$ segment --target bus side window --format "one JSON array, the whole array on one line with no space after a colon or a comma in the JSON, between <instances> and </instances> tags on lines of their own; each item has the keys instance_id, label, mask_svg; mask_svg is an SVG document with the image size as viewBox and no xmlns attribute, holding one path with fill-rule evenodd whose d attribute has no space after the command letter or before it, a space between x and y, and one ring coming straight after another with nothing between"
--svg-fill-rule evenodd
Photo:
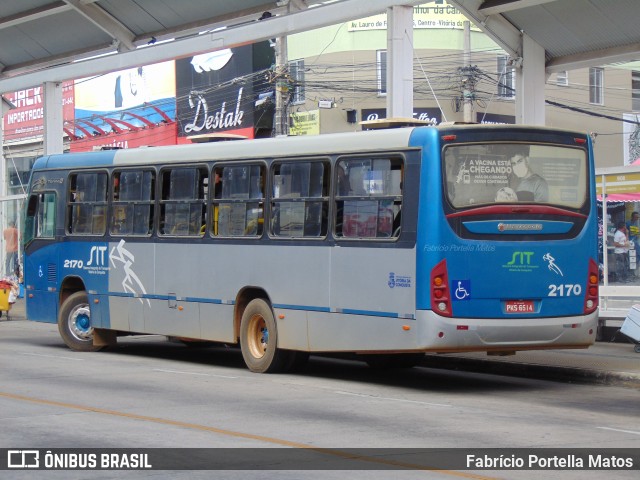
<instances>
[{"instance_id":1,"label":"bus side window","mask_svg":"<svg viewBox=\"0 0 640 480\"><path fill-rule=\"evenodd\" d=\"M305 162L295 161L275 165L272 171L274 188L271 207L272 216L271 227L271 234L275 236L288 237L321 237L326 235L328 227L328 190L329 166L328 162L320 161Z\"/></svg>"},{"instance_id":2,"label":"bus side window","mask_svg":"<svg viewBox=\"0 0 640 480\"><path fill-rule=\"evenodd\" d=\"M47 192L30 196L28 204L25 221L25 230L24 243L26 244L36 238L54 238L55 234L55 222L56 192Z\"/></svg>"},{"instance_id":3,"label":"bus side window","mask_svg":"<svg viewBox=\"0 0 640 480\"><path fill-rule=\"evenodd\" d=\"M208 171L202 167L178 167L162 171L162 191L160 215L161 219L161 226L160 233L164 235L185 236L202 236L201 230L206 218L205 200L206 187L208 180Z\"/></svg>"},{"instance_id":4,"label":"bus side window","mask_svg":"<svg viewBox=\"0 0 640 480\"><path fill-rule=\"evenodd\" d=\"M212 202L210 208L211 216L213 220L211 229L214 236L237 237L256 237L262 235L264 222L265 168L261 165L235 165L215 166L214 171L214 188Z\"/></svg>"},{"instance_id":5,"label":"bus side window","mask_svg":"<svg viewBox=\"0 0 640 480\"><path fill-rule=\"evenodd\" d=\"M403 179L402 158L355 158L341 159L337 164L335 178L335 235L339 238L397 238L400 234L401 228L400 213L402 205L402 191Z\"/></svg>"},{"instance_id":6,"label":"bus side window","mask_svg":"<svg viewBox=\"0 0 640 480\"><path fill-rule=\"evenodd\" d=\"M70 187L68 192L67 205L68 216L67 221L67 232L72 235L104 235L106 231L106 210L107 176L106 172L89 172L85 173L71 174L69 183Z\"/></svg>"},{"instance_id":7,"label":"bus side window","mask_svg":"<svg viewBox=\"0 0 640 480\"><path fill-rule=\"evenodd\" d=\"M114 172L112 184L112 200L113 204L110 231L112 235L148 235L152 232L154 207L155 175L154 171L127 170Z\"/></svg>"}]
</instances>

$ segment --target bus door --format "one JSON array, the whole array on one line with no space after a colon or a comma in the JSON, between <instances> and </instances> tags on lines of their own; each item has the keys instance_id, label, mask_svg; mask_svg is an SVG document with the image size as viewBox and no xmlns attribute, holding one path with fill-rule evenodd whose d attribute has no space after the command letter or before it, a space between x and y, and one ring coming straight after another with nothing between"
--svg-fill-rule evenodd
<instances>
[{"instance_id":1,"label":"bus door","mask_svg":"<svg viewBox=\"0 0 640 480\"><path fill-rule=\"evenodd\" d=\"M57 312L59 292L57 286L58 245L55 241L56 204L57 196L55 191L34 193L28 198L23 234L24 256L24 267L25 277L27 318L36 321L55 321L58 315L52 316L50 312Z\"/></svg>"}]
</instances>

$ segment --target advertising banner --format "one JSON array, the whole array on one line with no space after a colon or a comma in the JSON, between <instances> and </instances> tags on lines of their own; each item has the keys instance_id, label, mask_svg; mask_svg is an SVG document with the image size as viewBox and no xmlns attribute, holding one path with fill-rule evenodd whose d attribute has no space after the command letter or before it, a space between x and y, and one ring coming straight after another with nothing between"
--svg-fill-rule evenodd
<instances>
[{"instance_id":1,"label":"advertising banner","mask_svg":"<svg viewBox=\"0 0 640 480\"><path fill-rule=\"evenodd\" d=\"M420 5L413 7L413 24L414 29L464 29L463 22L468 19L453 5L448 4L445 0L437 0L430 2L426 2ZM387 29L387 13L368 17L358 20L348 22L348 31L374 30ZM482 31L471 23L471 30L476 31Z\"/></svg>"},{"instance_id":2,"label":"advertising banner","mask_svg":"<svg viewBox=\"0 0 640 480\"><path fill-rule=\"evenodd\" d=\"M511 115L497 114L476 112L476 119L477 123L484 124L515 124L515 116Z\"/></svg>"},{"instance_id":3,"label":"advertising banner","mask_svg":"<svg viewBox=\"0 0 640 480\"><path fill-rule=\"evenodd\" d=\"M275 61L275 54L268 41L261 43L216 51L176 60L176 86L178 135L183 139L224 133L242 135L248 138L254 138L254 112L259 95L273 89L266 74L255 74L272 66Z\"/></svg>"},{"instance_id":4,"label":"advertising banner","mask_svg":"<svg viewBox=\"0 0 640 480\"><path fill-rule=\"evenodd\" d=\"M5 98L13 103L17 107L12 109L5 115L3 123L4 133L4 141L8 143L27 139L39 136L43 134L44 126L44 90L42 86L40 86L3 94ZM64 82L62 87L63 89L63 117L65 121L69 121L73 120L74 114L74 87L73 82Z\"/></svg>"},{"instance_id":5,"label":"advertising banner","mask_svg":"<svg viewBox=\"0 0 640 480\"><path fill-rule=\"evenodd\" d=\"M623 145L624 165L640 164L640 112L636 112L634 113L623 113L623 121Z\"/></svg>"},{"instance_id":6,"label":"advertising banner","mask_svg":"<svg viewBox=\"0 0 640 480\"><path fill-rule=\"evenodd\" d=\"M136 67L75 81L75 134L79 137L86 138L91 136L115 133L123 133L141 128L146 128L175 121L175 84L174 61ZM161 144L175 144L175 139Z\"/></svg>"},{"instance_id":7,"label":"advertising banner","mask_svg":"<svg viewBox=\"0 0 640 480\"><path fill-rule=\"evenodd\" d=\"M417 120L427 121L434 125L438 125L442 120L442 115L440 109L436 108L413 108L413 118ZM375 109L362 109L361 114L362 120L365 121L377 120L386 118L386 108L377 108Z\"/></svg>"},{"instance_id":8,"label":"advertising banner","mask_svg":"<svg viewBox=\"0 0 640 480\"><path fill-rule=\"evenodd\" d=\"M297 136L306 135L319 135L320 131L320 113L318 109L314 110L301 112L295 112L290 114L290 118L292 124L289 131L289 135Z\"/></svg>"}]
</instances>

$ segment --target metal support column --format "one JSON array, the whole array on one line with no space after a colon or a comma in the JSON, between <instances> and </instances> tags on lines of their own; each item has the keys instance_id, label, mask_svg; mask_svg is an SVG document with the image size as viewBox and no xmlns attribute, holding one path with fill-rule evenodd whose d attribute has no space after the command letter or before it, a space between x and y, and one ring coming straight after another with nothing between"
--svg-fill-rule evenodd
<instances>
[{"instance_id":1,"label":"metal support column","mask_svg":"<svg viewBox=\"0 0 640 480\"><path fill-rule=\"evenodd\" d=\"M4 124L4 116L10 109L15 108L14 105L3 97L1 97L0 124L0 199L4 199L7 195L6 172L7 174L6 161L4 154L4 132L3 128Z\"/></svg>"},{"instance_id":2,"label":"metal support column","mask_svg":"<svg viewBox=\"0 0 640 480\"><path fill-rule=\"evenodd\" d=\"M44 126L43 151L44 155L59 153L63 153L63 107L62 82L47 82L43 84L44 96Z\"/></svg>"},{"instance_id":3,"label":"metal support column","mask_svg":"<svg viewBox=\"0 0 640 480\"><path fill-rule=\"evenodd\" d=\"M523 32L522 37L522 49L523 55L521 61L516 61L516 124L545 125L545 85L546 81L545 60L545 49Z\"/></svg>"},{"instance_id":4,"label":"metal support column","mask_svg":"<svg viewBox=\"0 0 640 480\"><path fill-rule=\"evenodd\" d=\"M387 118L402 117L413 118L413 7L397 5L387 9Z\"/></svg>"}]
</instances>

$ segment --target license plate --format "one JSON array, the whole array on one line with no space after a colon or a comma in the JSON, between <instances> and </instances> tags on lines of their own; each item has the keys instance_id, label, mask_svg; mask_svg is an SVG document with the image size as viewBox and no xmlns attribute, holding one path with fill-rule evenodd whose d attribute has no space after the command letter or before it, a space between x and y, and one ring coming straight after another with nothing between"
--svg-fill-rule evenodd
<instances>
[{"instance_id":1,"label":"license plate","mask_svg":"<svg viewBox=\"0 0 640 480\"><path fill-rule=\"evenodd\" d=\"M505 302L506 309L506 313L534 313L534 305L533 301L527 300L510 300Z\"/></svg>"}]
</instances>

